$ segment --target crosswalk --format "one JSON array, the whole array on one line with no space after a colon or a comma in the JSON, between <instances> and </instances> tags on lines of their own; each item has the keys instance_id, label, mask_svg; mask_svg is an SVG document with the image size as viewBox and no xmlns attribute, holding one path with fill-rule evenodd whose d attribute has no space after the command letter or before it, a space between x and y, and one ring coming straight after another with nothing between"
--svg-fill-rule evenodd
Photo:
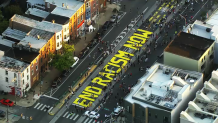
<instances>
[{"instance_id":1,"label":"crosswalk","mask_svg":"<svg viewBox=\"0 0 218 123\"><path fill-rule=\"evenodd\" d=\"M63 117L68 119L73 120L75 121L79 116L80 115L75 113L71 114L71 112L68 112L68 111L64 113Z\"/></svg>"},{"instance_id":2,"label":"crosswalk","mask_svg":"<svg viewBox=\"0 0 218 123\"><path fill-rule=\"evenodd\" d=\"M35 109L46 112L46 111L49 112L54 108L51 106L40 103L38 103L34 106L34 110ZM48 107L48 110L45 108Z\"/></svg>"},{"instance_id":3,"label":"crosswalk","mask_svg":"<svg viewBox=\"0 0 218 123\"><path fill-rule=\"evenodd\" d=\"M89 118L87 117L83 123L100 123L100 121L95 122L95 119Z\"/></svg>"}]
</instances>

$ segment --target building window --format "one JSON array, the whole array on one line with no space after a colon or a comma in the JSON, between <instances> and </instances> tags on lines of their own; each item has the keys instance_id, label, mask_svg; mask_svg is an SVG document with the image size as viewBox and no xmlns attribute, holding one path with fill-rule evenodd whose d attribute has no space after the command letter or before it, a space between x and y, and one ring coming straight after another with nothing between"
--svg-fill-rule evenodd
<instances>
[{"instance_id":1,"label":"building window","mask_svg":"<svg viewBox=\"0 0 218 123\"><path fill-rule=\"evenodd\" d=\"M83 15L81 15L81 22L83 19Z\"/></svg>"},{"instance_id":2,"label":"building window","mask_svg":"<svg viewBox=\"0 0 218 123\"><path fill-rule=\"evenodd\" d=\"M57 47L59 47L59 41L57 44Z\"/></svg>"},{"instance_id":3,"label":"building window","mask_svg":"<svg viewBox=\"0 0 218 123\"><path fill-rule=\"evenodd\" d=\"M34 74L34 70L32 70L32 76Z\"/></svg>"},{"instance_id":4,"label":"building window","mask_svg":"<svg viewBox=\"0 0 218 123\"><path fill-rule=\"evenodd\" d=\"M59 39L59 36L57 36L57 39Z\"/></svg>"},{"instance_id":5,"label":"building window","mask_svg":"<svg viewBox=\"0 0 218 123\"><path fill-rule=\"evenodd\" d=\"M23 81L23 86L24 84L24 79Z\"/></svg>"},{"instance_id":6,"label":"building window","mask_svg":"<svg viewBox=\"0 0 218 123\"><path fill-rule=\"evenodd\" d=\"M33 63L31 66L33 67Z\"/></svg>"},{"instance_id":7,"label":"building window","mask_svg":"<svg viewBox=\"0 0 218 123\"><path fill-rule=\"evenodd\" d=\"M41 62L43 62L42 57L41 58Z\"/></svg>"},{"instance_id":8,"label":"building window","mask_svg":"<svg viewBox=\"0 0 218 123\"><path fill-rule=\"evenodd\" d=\"M38 69L38 65L36 65L36 72Z\"/></svg>"},{"instance_id":9,"label":"building window","mask_svg":"<svg viewBox=\"0 0 218 123\"><path fill-rule=\"evenodd\" d=\"M8 82L8 77L6 77L5 81Z\"/></svg>"},{"instance_id":10,"label":"building window","mask_svg":"<svg viewBox=\"0 0 218 123\"><path fill-rule=\"evenodd\" d=\"M151 113L149 111L148 115L151 116Z\"/></svg>"},{"instance_id":11,"label":"building window","mask_svg":"<svg viewBox=\"0 0 218 123\"><path fill-rule=\"evenodd\" d=\"M27 69L27 74L28 72L28 67Z\"/></svg>"},{"instance_id":12,"label":"building window","mask_svg":"<svg viewBox=\"0 0 218 123\"><path fill-rule=\"evenodd\" d=\"M24 73L22 75L24 78Z\"/></svg>"},{"instance_id":13,"label":"building window","mask_svg":"<svg viewBox=\"0 0 218 123\"><path fill-rule=\"evenodd\" d=\"M15 72L14 74L14 78L18 77L17 76Z\"/></svg>"},{"instance_id":14,"label":"building window","mask_svg":"<svg viewBox=\"0 0 218 123\"><path fill-rule=\"evenodd\" d=\"M79 23L79 17L78 19L78 25Z\"/></svg>"},{"instance_id":15,"label":"building window","mask_svg":"<svg viewBox=\"0 0 218 123\"><path fill-rule=\"evenodd\" d=\"M8 71L6 69L5 74L8 75Z\"/></svg>"},{"instance_id":16,"label":"building window","mask_svg":"<svg viewBox=\"0 0 218 123\"><path fill-rule=\"evenodd\" d=\"M36 64L38 62L37 58L36 60Z\"/></svg>"},{"instance_id":17,"label":"building window","mask_svg":"<svg viewBox=\"0 0 218 123\"><path fill-rule=\"evenodd\" d=\"M76 23L74 21L74 29L76 27Z\"/></svg>"},{"instance_id":18,"label":"building window","mask_svg":"<svg viewBox=\"0 0 218 123\"><path fill-rule=\"evenodd\" d=\"M155 118L157 118L157 114L155 114Z\"/></svg>"},{"instance_id":19,"label":"building window","mask_svg":"<svg viewBox=\"0 0 218 123\"><path fill-rule=\"evenodd\" d=\"M86 5L87 9L89 7L89 3L87 1Z\"/></svg>"},{"instance_id":20,"label":"building window","mask_svg":"<svg viewBox=\"0 0 218 123\"><path fill-rule=\"evenodd\" d=\"M60 37L61 39L61 35L60 33Z\"/></svg>"},{"instance_id":21,"label":"building window","mask_svg":"<svg viewBox=\"0 0 218 123\"><path fill-rule=\"evenodd\" d=\"M47 8L50 8L50 3L47 3Z\"/></svg>"},{"instance_id":22,"label":"building window","mask_svg":"<svg viewBox=\"0 0 218 123\"><path fill-rule=\"evenodd\" d=\"M146 115L145 114L144 110L143 112L142 110L142 116Z\"/></svg>"},{"instance_id":23,"label":"building window","mask_svg":"<svg viewBox=\"0 0 218 123\"><path fill-rule=\"evenodd\" d=\"M66 37L68 36L64 35L64 39L68 38Z\"/></svg>"},{"instance_id":24,"label":"building window","mask_svg":"<svg viewBox=\"0 0 218 123\"><path fill-rule=\"evenodd\" d=\"M29 80L29 75L27 75L27 80Z\"/></svg>"}]
</instances>

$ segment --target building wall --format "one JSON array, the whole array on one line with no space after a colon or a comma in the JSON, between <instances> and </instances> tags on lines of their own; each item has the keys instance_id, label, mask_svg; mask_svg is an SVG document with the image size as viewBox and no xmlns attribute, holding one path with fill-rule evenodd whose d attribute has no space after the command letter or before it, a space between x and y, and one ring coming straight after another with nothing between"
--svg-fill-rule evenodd
<instances>
[{"instance_id":1,"label":"building wall","mask_svg":"<svg viewBox=\"0 0 218 123\"><path fill-rule=\"evenodd\" d=\"M85 4L82 5L84 6L82 6L77 10L76 14L77 20L76 18L77 28L77 36L80 35L80 32L81 34L83 29L84 31L84 25L85 27L84 23L85 19Z\"/></svg>"},{"instance_id":2,"label":"building wall","mask_svg":"<svg viewBox=\"0 0 218 123\"><path fill-rule=\"evenodd\" d=\"M40 61L40 55L39 55L31 62L30 69L30 74L31 78L30 76L31 82L31 88L35 83L36 82L39 80L40 72L40 68L39 61L40 63L39 59Z\"/></svg>"},{"instance_id":3,"label":"building wall","mask_svg":"<svg viewBox=\"0 0 218 123\"><path fill-rule=\"evenodd\" d=\"M129 103L128 101L124 100L124 107L126 110L125 109L125 114L126 120L130 122L133 121L133 104Z\"/></svg>"},{"instance_id":4,"label":"building wall","mask_svg":"<svg viewBox=\"0 0 218 123\"><path fill-rule=\"evenodd\" d=\"M169 111L164 110L160 109L157 109L148 107L148 123L174 123L172 122L171 121L171 112Z\"/></svg>"},{"instance_id":5,"label":"building wall","mask_svg":"<svg viewBox=\"0 0 218 123\"><path fill-rule=\"evenodd\" d=\"M106 7L106 4L107 0L98 0L99 2L99 12L103 12L105 7Z\"/></svg>"},{"instance_id":6,"label":"building wall","mask_svg":"<svg viewBox=\"0 0 218 123\"><path fill-rule=\"evenodd\" d=\"M56 32L55 35L56 47L56 51L61 49L62 45L62 41L63 39L62 36L63 38L62 32L63 31L59 32Z\"/></svg>"},{"instance_id":7,"label":"building wall","mask_svg":"<svg viewBox=\"0 0 218 123\"><path fill-rule=\"evenodd\" d=\"M56 7L56 5L51 4L47 2L45 2L45 10L49 12L52 12Z\"/></svg>"},{"instance_id":8,"label":"building wall","mask_svg":"<svg viewBox=\"0 0 218 123\"><path fill-rule=\"evenodd\" d=\"M70 38L68 38L69 36L69 23L64 25L63 26L63 40L64 42L68 42Z\"/></svg>"},{"instance_id":9,"label":"building wall","mask_svg":"<svg viewBox=\"0 0 218 123\"><path fill-rule=\"evenodd\" d=\"M9 27L13 29L15 29L28 33L30 30L31 32L32 27L30 27L26 25L21 24L13 21L13 19L12 17L9 21Z\"/></svg>"},{"instance_id":10,"label":"building wall","mask_svg":"<svg viewBox=\"0 0 218 123\"><path fill-rule=\"evenodd\" d=\"M21 88L22 93L26 91L24 90L28 91L31 87L31 74L30 69L31 71L30 66L30 64L23 72L19 74L18 83L18 85L21 84L19 85L21 86L17 86ZM27 85L29 85L28 89L27 86Z\"/></svg>"},{"instance_id":11,"label":"building wall","mask_svg":"<svg viewBox=\"0 0 218 123\"><path fill-rule=\"evenodd\" d=\"M96 20L95 14L96 16L99 12L99 7L100 3L99 5L99 0L94 0L96 1L92 0L91 3L91 17L92 21L97 21ZM95 20L94 19L95 16Z\"/></svg>"},{"instance_id":12,"label":"building wall","mask_svg":"<svg viewBox=\"0 0 218 123\"><path fill-rule=\"evenodd\" d=\"M91 9L91 2L94 0L86 0L85 3L85 17L87 21L90 21L91 19L91 12L92 14Z\"/></svg>"},{"instance_id":13,"label":"building wall","mask_svg":"<svg viewBox=\"0 0 218 123\"><path fill-rule=\"evenodd\" d=\"M198 61L184 57L177 55L167 52L164 51L164 64L174 67L186 70L197 71L198 71Z\"/></svg>"},{"instance_id":14,"label":"building wall","mask_svg":"<svg viewBox=\"0 0 218 123\"><path fill-rule=\"evenodd\" d=\"M185 119L180 118L180 123L195 123L190 121L189 121Z\"/></svg>"}]
</instances>

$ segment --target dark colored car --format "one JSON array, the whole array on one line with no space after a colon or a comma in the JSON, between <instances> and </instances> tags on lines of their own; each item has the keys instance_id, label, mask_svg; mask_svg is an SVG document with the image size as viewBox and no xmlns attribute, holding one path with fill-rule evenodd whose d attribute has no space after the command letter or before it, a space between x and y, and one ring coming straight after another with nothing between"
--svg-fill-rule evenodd
<instances>
[{"instance_id":1,"label":"dark colored car","mask_svg":"<svg viewBox=\"0 0 218 123\"><path fill-rule=\"evenodd\" d=\"M86 48L84 49L80 52L79 57L81 59L85 57L88 53L89 52L89 48Z\"/></svg>"},{"instance_id":2,"label":"dark colored car","mask_svg":"<svg viewBox=\"0 0 218 123\"><path fill-rule=\"evenodd\" d=\"M90 41L88 45L89 49L90 48L94 47L97 43L97 39L94 39Z\"/></svg>"},{"instance_id":3,"label":"dark colored car","mask_svg":"<svg viewBox=\"0 0 218 123\"><path fill-rule=\"evenodd\" d=\"M103 26L103 28L102 26L103 30L105 30L106 31L109 27L111 23L110 21L106 21Z\"/></svg>"},{"instance_id":4,"label":"dark colored car","mask_svg":"<svg viewBox=\"0 0 218 123\"><path fill-rule=\"evenodd\" d=\"M0 110L0 119L1 119L5 118L6 114L4 111Z\"/></svg>"},{"instance_id":5,"label":"dark colored car","mask_svg":"<svg viewBox=\"0 0 218 123\"><path fill-rule=\"evenodd\" d=\"M8 99L1 99L0 102L1 103L4 105L11 107L14 105L14 102L13 102Z\"/></svg>"},{"instance_id":6,"label":"dark colored car","mask_svg":"<svg viewBox=\"0 0 218 123\"><path fill-rule=\"evenodd\" d=\"M103 36L105 32L101 27L96 34L94 38L95 39L99 40L98 39L98 38Z\"/></svg>"},{"instance_id":7,"label":"dark colored car","mask_svg":"<svg viewBox=\"0 0 218 123\"><path fill-rule=\"evenodd\" d=\"M63 70L61 76L62 77L66 77L69 72L70 74L70 69L66 70Z\"/></svg>"}]
</instances>

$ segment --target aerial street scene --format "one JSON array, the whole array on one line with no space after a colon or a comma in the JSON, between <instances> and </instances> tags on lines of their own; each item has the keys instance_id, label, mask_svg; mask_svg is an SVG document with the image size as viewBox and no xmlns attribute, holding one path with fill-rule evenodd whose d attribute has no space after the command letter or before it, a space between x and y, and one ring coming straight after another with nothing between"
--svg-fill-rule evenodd
<instances>
[{"instance_id":1,"label":"aerial street scene","mask_svg":"<svg viewBox=\"0 0 218 123\"><path fill-rule=\"evenodd\" d=\"M218 123L218 0L0 0L0 119L0 123Z\"/></svg>"}]
</instances>

